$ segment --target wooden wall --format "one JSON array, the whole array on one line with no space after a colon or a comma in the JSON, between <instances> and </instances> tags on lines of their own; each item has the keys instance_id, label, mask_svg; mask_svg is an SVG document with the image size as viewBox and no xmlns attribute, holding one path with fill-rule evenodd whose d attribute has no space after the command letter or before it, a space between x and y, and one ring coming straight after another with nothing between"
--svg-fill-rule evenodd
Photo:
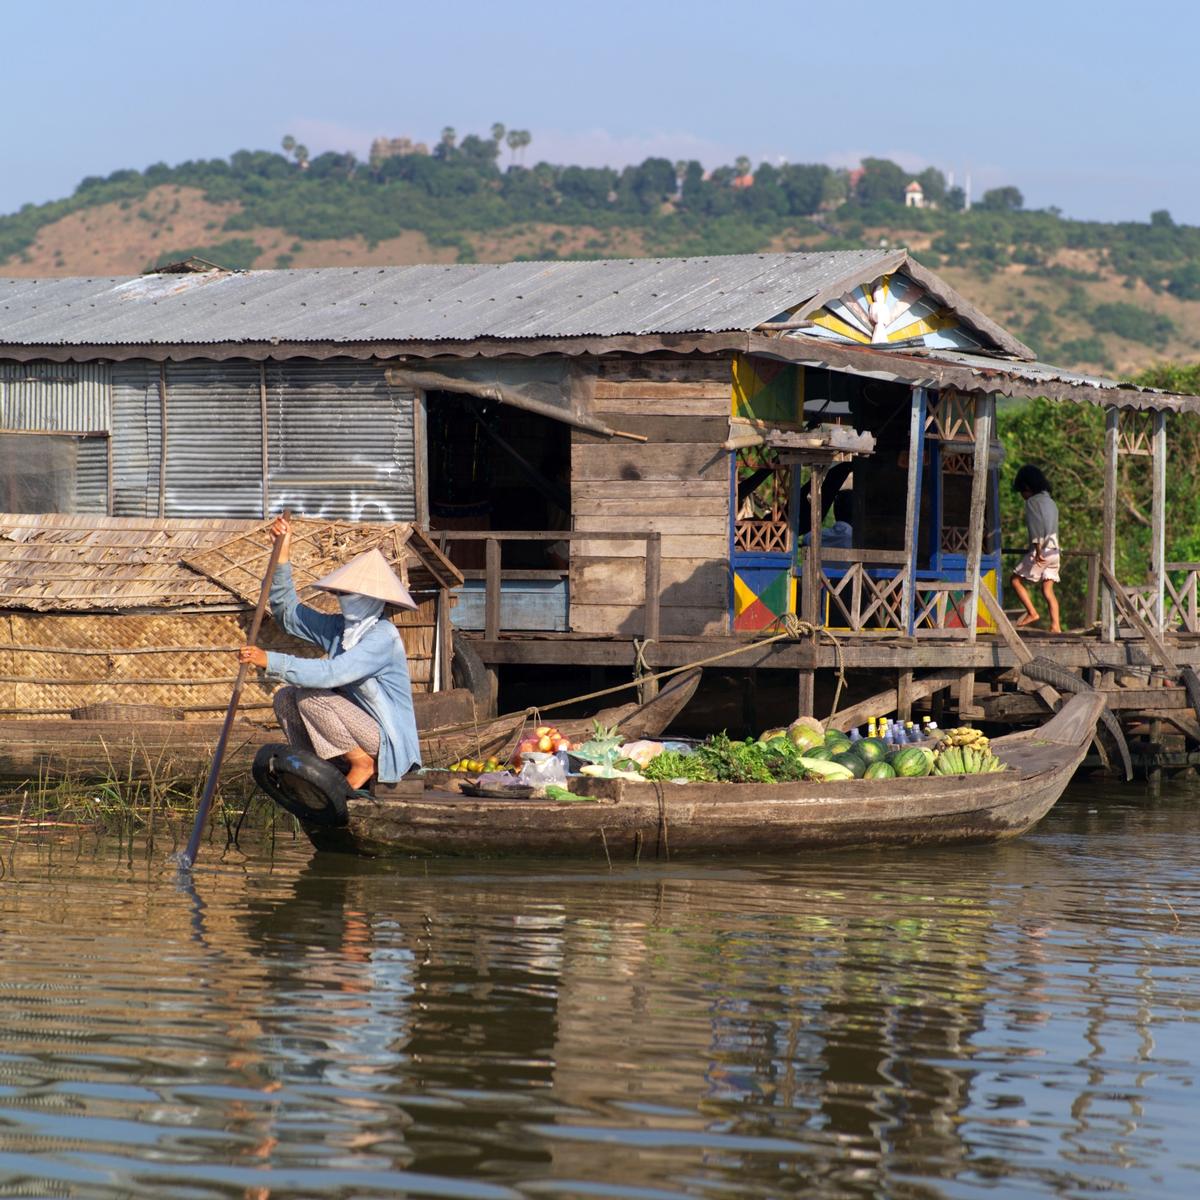
<instances>
[{"instance_id":1,"label":"wooden wall","mask_svg":"<svg viewBox=\"0 0 1200 1200\"><path fill-rule=\"evenodd\" d=\"M732 370L728 357L702 360L599 359L594 397L596 415L612 427L647 436L645 444L573 431L571 473L572 504L576 531L656 531L662 533L662 603L660 632L665 635L721 634L728 631L729 585L729 454L720 447L728 435ZM642 635L645 572L643 542L579 541L573 542L570 567L570 618L573 632L634 637Z\"/></svg>"}]
</instances>

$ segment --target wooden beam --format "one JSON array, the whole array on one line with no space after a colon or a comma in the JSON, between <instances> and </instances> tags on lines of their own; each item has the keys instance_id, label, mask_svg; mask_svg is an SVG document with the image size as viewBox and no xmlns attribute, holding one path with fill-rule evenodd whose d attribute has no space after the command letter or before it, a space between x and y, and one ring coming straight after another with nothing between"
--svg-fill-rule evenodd
<instances>
[{"instance_id":1,"label":"wooden beam","mask_svg":"<svg viewBox=\"0 0 1200 1200\"><path fill-rule=\"evenodd\" d=\"M927 407L927 390L922 387L913 387L911 399L904 543L906 558L901 607L906 632L911 635L913 631L915 603L915 581L917 546L919 531L919 510L923 465L924 431Z\"/></svg>"},{"instance_id":2,"label":"wooden beam","mask_svg":"<svg viewBox=\"0 0 1200 1200\"><path fill-rule=\"evenodd\" d=\"M1156 411L1153 415L1151 532L1151 569L1155 590L1155 626L1161 635L1165 629L1165 592L1166 576L1165 561L1166 481L1167 443L1166 438L1166 417L1164 412Z\"/></svg>"},{"instance_id":3,"label":"wooden beam","mask_svg":"<svg viewBox=\"0 0 1200 1200\"><path fill-rule=\"evenodd\" d=\"M1178 675L1180 668L1179 662L1158 635L1144 619L1107 566L1102 563L1100 569L1102 578L1112 599L1114 605L1141 635L1157 660L1171 675Z\"/></svg>"},{"instance_id":4,"label":"wooden beam","mask_svg":"<svg viewBox=\"0 0 1200 1200\"><path fill-rule=\"evenodd\" d=\"M826 721L826 728L831 729L846 730L860 724L872 716L886 715L898 711L900 698L898 688L889 688L847 708L840 710ZM913 680L907 691L908 703L928 697L943 689L951 687L958 682L959 676L958 672L942 672Z\"/></svg>"},{"instance_id":5,"label":"wooden beam","mask_svg":"<svg viewBox=\"0 0 1200 1200\"><path fill-rule=\"evenodd\" d=\"M1107 570L1110 578L1115 576L1116 532L1116 501L1117 495L1119 411L1116 407L1109 407L1106 412L1105 445L1105 462L1102 505L1101 575ZM1115 597L1106 589L1103 599L1102 610L1102 639L1108 643L1116 640L1116 620Z\"/></svg>"}]
</instances>

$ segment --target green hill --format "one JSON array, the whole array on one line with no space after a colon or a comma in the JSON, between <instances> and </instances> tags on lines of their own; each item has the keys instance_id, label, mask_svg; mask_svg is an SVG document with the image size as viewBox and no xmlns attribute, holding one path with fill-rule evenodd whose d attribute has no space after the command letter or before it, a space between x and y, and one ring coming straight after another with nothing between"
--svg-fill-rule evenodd
<instances>
[{"instance_id":1,"label":"green hill","mask_svg":"<svg viewBox=\"0 0 1200 1200\"><path fill-rule=\"evenodd\" d=\"M327 153L309 161L300 147L289 154L242 150L225 159L163 164L84 179L70 197L0 217L0 273L26 275L133 273L193 254L233 268L725 253L903 244L1049 360L1065 365L1127 374L1164 360L1200 358L1200 228L1175 224L1165 211L1147 221L1110 224L1065 219L1056 211L1026 211L1017 188L996 188L969 212L961 211L963 197L932 168L917 176L936 208L905 209L902 196L911 176L887 160L865 159L861 172L836 171L820 164L750 167L746 160L705 174L700 165L653 158L620 171L576 166L501 165L501 139L469 135L460 141L449 135L432 152L379 153L363 164L352 155Z\"/></svg>"}]
</instances>

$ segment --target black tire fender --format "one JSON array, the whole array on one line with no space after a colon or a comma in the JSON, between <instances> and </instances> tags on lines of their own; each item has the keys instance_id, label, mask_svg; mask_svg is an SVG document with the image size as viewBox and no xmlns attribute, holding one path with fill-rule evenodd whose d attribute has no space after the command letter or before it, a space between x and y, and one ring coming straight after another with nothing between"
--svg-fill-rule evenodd
<instances>
[{"instance_id":1,"label":"black tire fender","mask_svg":"<svg viewBox=\"0 0 1200 1200\"><path fill-rule=\"evenodd\" d=\"M347 800L350 790L344 775L338 768L310 752L281 743L270 743L261 747L256 754L252 766L252 774L257 785L281 807L306 825L334 828L348 824Z\"/></svg>"},{"instance_id":2,"label":"black tire fender","mask_svg":"<svg viewBox=\"0 0 1200 1200\"><path fill-rule=\"evenodd\" d=\"M455 686L467 688L474 697L477 710L488 717L495 716L494 712L488 711L492 703L490 682L486 666L478 652L465 637L455 634L453 641L453 654L451 667L452 681Z\"/></svg>"},{"instance_id":3,"label":"black tire fender","mask_svg":"<svg viewBox=\"0 0 1200 1200\"><path fill-rule=\"evenodd\" d=\"M1043 656L1037 656L1020 668L1022 674L1029 678L1069 694L1080 694L1094 690L1079 676ZM1120 724L1113 712L1107 706L1101 710L1099 721L1106 731L1120 757L1126 781L1133 779L1132 764L1127 742Z\"/></svg>"}]
</instances>

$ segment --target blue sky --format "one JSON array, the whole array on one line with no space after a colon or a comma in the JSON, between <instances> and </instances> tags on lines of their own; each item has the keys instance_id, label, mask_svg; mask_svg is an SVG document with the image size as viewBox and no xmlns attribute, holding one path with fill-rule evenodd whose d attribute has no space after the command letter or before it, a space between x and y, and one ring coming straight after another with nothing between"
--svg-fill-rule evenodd
<instances>
[{"instance_id":1,"label":"blue sky","mask_svg":"<svg viewBox=\"0 0 1200 1200\"><path fill-rule=\"evenodd\" d=\"M1015 183L1031 208L1052 206L1083 218L1145 220L1153 209L1168 208L1177 220L1200 224L1200 162L1195 154L1200 3L1051 0L904 6L867 0L826 6L758 0L751 4L609 0L589 6L528 0L425 4L351 0L336 5L300 0L51 1L4 5L5 57L0 212L69 194L82 176L164 160L225 156L239 148L275 148L290 131L312 151L366 148L379 133L435 141L442 126L484 133L497 120L533 133L526 160L621 165L654 154L718 164L737 157L850 165L869 154L972 176L973 191Z\"/></svg>"}]
</instances>

